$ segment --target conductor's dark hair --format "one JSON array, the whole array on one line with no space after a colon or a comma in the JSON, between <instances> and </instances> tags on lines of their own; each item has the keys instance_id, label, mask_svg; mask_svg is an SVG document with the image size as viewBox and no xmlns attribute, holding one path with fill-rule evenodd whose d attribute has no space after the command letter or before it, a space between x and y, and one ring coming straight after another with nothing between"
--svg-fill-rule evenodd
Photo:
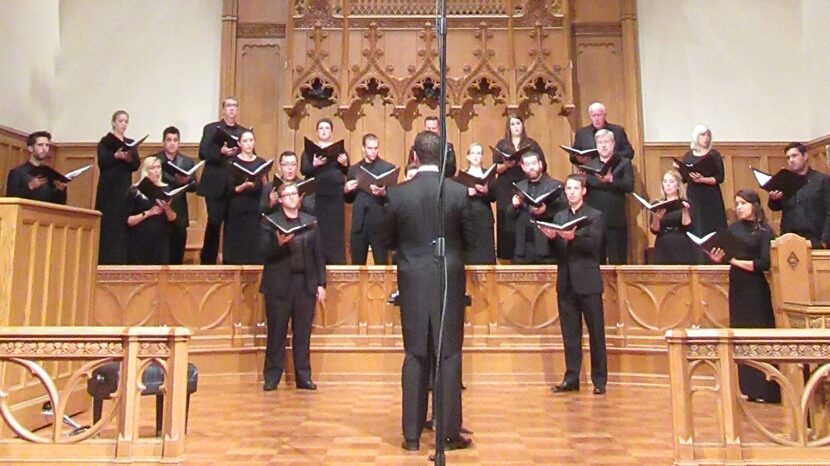
<instances>
[{"instance_id":1,"label":"conductor's dark hair","mask_svg":"<svg viewBox=\"0 0 830 466\"><path fill-rule=\"evenodd\" d=\"M162 140L166 139L167 134L173 134L177 135L180 139L181 137L179 129L174 126L169 126L163 130L163 136Z\"/></svg>"},{"instance_id":2,"label":"conductor's dark hair","mask_svg":"<svg viewBox=\"0 0 830 466\"><path fill-rule=\"evenodd\" d=\"M797 149L802 155L803 156L807 154L807 150L803 143L797 142L790 142L785 148L784 152L785 154L791 150L792 149Z\"/></svg>"},{"instance_id":3,"label":"conductor's dark hair","mask_svg":"<svg viewBox=\"0 0 830 466\"><path fill-rule=\"evenodd\" d=\"M38 131L29 134L26 140L26 145L29 147L33 147L36 142L38 138L45 137L51 142L52 137L50 133L46 131L42 130Z\"/></svg>"},{"instance_id":4,"label":"conductor's dark hair","mask_svg":"<svg viewBox=\"0 0 830 466\"><path fill-rule=\"evenodd\" d=\"M440 136L430 131L420 131L416 137L413 146L415 152L421 165L428 164L437 165L439 161L440 147Z\"/></svg>"},{"instance_id":5,"label":"conductor's dark hair","mask_svg":"<svg viewBox=\"0 0 830 466\"><path fill-rule=\"evenodd\" d=\"M330 118L324 117L326 118L321 118L317 123L315 127L315 128L319 128L320 124L324 123L328 123L331 129L334 130L334 127L333 122Z\"/></svg>"}]
</instances>

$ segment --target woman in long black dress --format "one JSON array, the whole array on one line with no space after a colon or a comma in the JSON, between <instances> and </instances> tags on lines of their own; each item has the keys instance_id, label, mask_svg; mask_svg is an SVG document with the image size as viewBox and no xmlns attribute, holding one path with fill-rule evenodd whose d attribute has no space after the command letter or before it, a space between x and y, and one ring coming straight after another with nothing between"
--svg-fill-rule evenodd
<instances>
[{"instance_id":1,"label":"woman in long black dress","mask_svg":"<svg viewBox=\"0 0 830 466\"><path fill-rule=\"evenodd\" d=\"M172 228L177 216L170 203L156 199L151 199L143 195L134 185L127 189L125 209L128 215L126 222L128 229L128 264L133 265L166 265L170 263L170 236ZM162 181L162 161L156 157L147 157L141 164L141 179L147 178L158 186L166 186Z\"/></svg>"},{"instance_id":2,"label":"woman in long black dress","mask_svg":"<svg viewBox=\"0 0 830 466\"><path fill-rule=\"evenodd\" d=\"M253 132L245 129L240 135L239 142L240 152L230 160L230 168L234 187L229 202L227 219L223 226L223 264L233 265L262 264L263 260L259 253L257 242L253 239L258 237L261 229L260 223L261 219L260 201L263 193L263 187L267 180L268 170L264 170L255 177L250 177L233 165L235 164L244 168L250 172L254 172L267 162L255 154L255 141Z\"/></svg>"},{"instance_id":3,"label":"woman in long black dress","mask_svg":"<svg viewBox=\"0 0 830 466\"><path fill-rule=\"evenodd\" d=\"M684 176L682 181L687 184L687 194L691 207L691 230L696 236L701 237L712 232L727 228L727 222L723 198L720 185L724 180L724 168L723 159L719 151L712 148L712 137L711 132L705 125L695 125L690 150L685 153L682 161L687 164L693 164L705 157L714 157L714 170L708 173L690 172L688 177ZM705 258L698 253L697 262L704 262Z\"/></svg>"},{"instance_id":4,"label":"woman in long black dress","mask_svg":"<svg viewBox=\"0 0 830 466\"><path fill-rule=\"evenodd\" d=\"M776 328L771 299L770 289L764 273L770 268L770 243L774 235L765 218L758 194L753 190L739 190L735 198L735 208L739 220L729 226L729 231L744 243L743 251L736 252L737 256L729 260L729 305L730 327L737 328ZM780 390L777 384L766 380L763 373L745 365L738 365L740 390L750 401L767 402L780 402ZM707 254L716 263L722 262L725 256L724 251L715 248Z\"/></svg>"},{"instance_id":5,"label":"woman in long black dress","mask_svg":"<svg viewBox=\"0 0 830 466\"><path fill-rule=\"evenodd\" d=\"M111 120L112 130L99 141L97 148L97 160L100 174L96 191L95 209L102 213L100 228L98 264L126 264L128 257L127 249L128 245L124 194L132 182L132 173L139 168L140 162L137 148L126 149L125 144L134 143L132 139L125 137L125 132L129 123L129 116L126 111L118 110L113 115Z\"/></svg>"},{"instance_id":6,"label":"woman in long black dress","mask_svg":"<svg viewBox=\"0 0 830 466\"><path fill-rule=\"evenodd\" d=\"M478 184L467 190L470 200L472 216L477 239L473 248L467 255L465 261L466 265L490 265L496 263L494 235L494 218L491 205L496 199L494 193L494 184L492 181L482 185ZM467 173L482 177L485 170L481 165L482 161L483 149L480 144L474 143L468 148L467 158L469 165Z\"/></svg>"},{"instance_id":7,"label":"woman in long black dress","mask_svg":"<svg viewBox=\"0 0 830 466\"><path fill-rule=\"evenodd\" d=\"M514 192L513 183L524 179L525 175L517 161L505 161L495 152L493 158L493 163L498 163L497 171L498 175L495 184L496 191L497 215L497 258L507 260L512 260L514 256L515 242L515 220L505 213L511 205ZM507 154L513 154L517 151L527 146L532 146L531 150L539 155L545 171L546 164L544 152L536 141L528 137L523 119L519 115L511 113L507 116L505 135L496 145L497 149Z\"/></svg>"},{"instance_id":8,"label":"woman in long black dress","mask_svg":"<svg viewBox=\"0 0 830 466\"><path fill-rule=\"evenodd\" d=\"M327 163L326 158L314 157L304 151L301 155L301 173L307 178L316 177L315 200L315 210L314 215L318 220L319 233L324 240L323 245L326 264L345 264L345 207L344 194L345 176L350 165L348 154L344 153L339 155L336 162ZM318 139L317 146L326 147L332 144L333 121L327 118L323 118L318 121L316 129Z\"/></svg>"},{"instance_id":9,"label":"woman in long black dress","mask_svg":"<svg viewBox=\"0 0 830 466\"><path fill-rule=\"evenodd\" d=\"M653 264L672 265L685 265L692 264L694 259L694 247L686 234L691 223L690 204L682 197L681 188L681 177L679 173L673 170L668 170L663 176L661 188L663 195L660 201L680 199L682 203L680 208L659 209L651 214L650 229L656 236L654 250Z\"/></svg>"}]
</instances>

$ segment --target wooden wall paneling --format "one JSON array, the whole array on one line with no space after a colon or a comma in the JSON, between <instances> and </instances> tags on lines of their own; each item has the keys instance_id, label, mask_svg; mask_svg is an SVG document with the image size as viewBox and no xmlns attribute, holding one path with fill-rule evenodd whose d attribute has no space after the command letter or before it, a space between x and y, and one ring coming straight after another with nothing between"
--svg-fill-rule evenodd
<instances>
[{"instance_id":1,"label":"wooden wall paneling","mask_svg":"<svg viewBox=\"0 0 830 466\"><path fill-rule=\"evenodd\" d=\"M284 72L282 64L282 44L285 40L270 38L238 38L236 84L237 96L240 100L240 119L243 125L254 126L257 154L268 160L277 157L282 150L278 145L280 129L279 125L281 106L279 91Z\"/></svg>"},{"instance_id":2,"label":"wooden wall paneling","mask_svg":"<svg viewBox=\"0 0 830 466\"><path fill-rule=\"evenodd\" d=\"M222 29L222 38L220 58L220 95L217 104L217 116L221 115L222 103L224 97L236 95L236 84L237 32L239 0L223 0Z\"/></svg>"},{"instance_id":3,"label":"wooden wall paneling","mask_svg":"<svg viewBox=\"0 0 830 466\"><path fill-rule=\"evenodd\" d=\"M245 0L241 1L237 0L239 4L238 10L239 23L283 23L289 19L290 10L294 3L287 0Z\"/></svg>"},{"instance_id":4,"label":"wooden wall paneling","mask_svg":"<svg viewBox=\"0 0 830 466\"><path fill-rule=\"evenodd\" d=\"M28 135L20 131L0 125L0 172L4 175L0 179L0 190L5 196L6 190L7 174L12 169L28 160L29 154L26 148L26 139ZM54 158L54 149L52 155Z\"/></svg>"}]
</instances>

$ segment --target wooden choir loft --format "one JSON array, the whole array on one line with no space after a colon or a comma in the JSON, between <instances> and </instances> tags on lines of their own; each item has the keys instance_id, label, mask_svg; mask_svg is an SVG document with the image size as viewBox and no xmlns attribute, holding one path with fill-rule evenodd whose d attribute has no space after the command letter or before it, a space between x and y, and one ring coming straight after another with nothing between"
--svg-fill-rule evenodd
<instances>
[{"instance_id":1,"label":"wooden choir loft","mask_svg":"<svg viewBox=\"0 0 830 466\"><path fill-rule=\"evenodd\" d=\"M333 118L335 139L344 138L353 162L359 159L362 134L377 133L383 158L401 166L425 116L437 114L437 89L447 86L449 139L461 150L473 142L493 144L504 135L504 116L511 111L525 116L528 131L547 153L549 174L561 180L572 168L558 145L571 143L575 130L588 122L587 107L594 100L606 103L610 121L625 126L635 151L636 192L657 193L662 173L688 144L644 142L635 0L515 0L449 1L448 80L440 83L431 0L223 0L220 94L238 96L242 123L256 128L258 153L266 158L300 146L321 116ZM67 208L8 198L0 200L0 244L8 252L0 262L0 416L0 464L52 462L163 464L197 457L209 463L221 460L197 455L213 436L201 437L199 412L211 393L259 391L265 336L263 305L258 289L261 266L203 266L196 264L206 216L203 199L190 196L189 265L154 267L97 266L99 214L93 210L97 170L71 183ZM663 434L666 452L677 464L830 464L827 390L830 354L830 255L791 235L775 240L770 277L777 324L790 330L728 330L727 266L644 266L644 251L652 241L641 210L630 204L630 265L602 267L611 392L646 390L646 396L672 399L656 417L672 420L647 435ZM555 288L556 266L470 266L466 274L472 302L466 313L464 377L471 398L479 387L513 387L514 400L560 380L564 370ZM382 386L381 392L399 391L402 346L399 310L385 302L396 285L392 266L329 266L327 300L317 308L312 339L312 365L324 400L328 388L365 384ZM728 175L722 187L729 212L736 189L755 185L746 165L774 171L786 164L781 142L719 143ZM122 377L100 420L79 435L51 419L68 415L90 420L92 401L86 386L95 371L111 362L120 363ZM740 395L735 377L740 363L760 368L785 392L783 405L759 411ZM52 163L63 172L95 161L95 141L55 142ZM149 401L141 405L142 373L155 364L166 377L156 409L164 414L155 434L145 426L154 413ZM26 160L25 133L0 126L0 167L3 173ZM813 167L826 171L828 136L807 143ZM202 383L189 406L188 361L197 366ZM181 152L196 156L199 141L187 141ZM141 153L157 152L161 145L148 142ZM226 421L246 413L219 413ZM494 462L483 454L468 462ZM803 366L814 369L809 379L802 376ZM51 402L51 417L44 416L45 401ZM558 413L538 412L533 415L558 417ZM592 408L590 397L576 400ZM476 442L486 451L486 435Z\"/></svg>"}]
</instances>

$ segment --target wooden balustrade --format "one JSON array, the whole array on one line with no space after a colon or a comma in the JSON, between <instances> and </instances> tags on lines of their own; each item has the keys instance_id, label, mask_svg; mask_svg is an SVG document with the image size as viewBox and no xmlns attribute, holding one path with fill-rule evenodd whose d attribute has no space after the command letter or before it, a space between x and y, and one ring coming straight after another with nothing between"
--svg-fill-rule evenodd
<instances>
[{"instance_id":1,"label":"wooden balustrade","mask_svg":"<svg viewBox=\"0 0 830 466\"><path fill-rule=\"evenodd\" d=\"M263 302L257 288L261 268L221 266L205 267L108 267L99 267L96 300L90 320L97 325L155 325L186 326L194 332L191 350L203 377L256 376L261 372L261 354L265 341ZM727 276L725 266L678 266L666 267L621 266L603 267L606 326L613 381L668 383L663 334L668 329L690 327L723 327L727 325ZM518 380L542 382L561 378L562 358L551 353L561 351L562 343L555 292L556 266L477 266L468 268L468 291L473 301L466 314L465 371L471 381ZM312 339L313 364L323 380L383 379L392 381L398 377L402 347L399 309L385 302L396 286L395 268L380 266L329 266L327 300L317 308Z\"/></svg>"},{"instance_id":2,"label":"wooden balustrade","mask_svg":"<svg viewBox=\"0 0 830 466\"><path fill-rule=\"evenodd\" d=\"M109 411L105 411L99 421L83 432L73 435L67 431L62 422L54 422L46 432L32 431L21 423L9 408L7 382L1 382L0 415L13 434L0 438L0 464L18 464L40 462L79 462L85 464L99 464L140 462L144 464L181 463L184 459L188 348L191 332L185 328L123 327L80 327L0 327L0 361L5 366L18 366L29 372L53 407L54 419L62 419L73 394L79 390L95 369L114 361L121 363L119 385ZM140 435L139 427L141 386L141 375L146 367L153 362L160 364L166 379L160 390L164 393L163 422L160 437L148 438ZM63 384L54 377L54 373L46 367L51 361L59 364L80 363ZM115 429L110 423L116 418Z\"/></svg>"},{"instance_id":3,"label":"wooden balustrade","mask_svg":"<svg viewBox=\"0 0 830 466\"><path fill-rule=\"evenodd\" d=\"M666 332L669 355L674 436L675 465L710 464L830 464L830 433L828 429L827 381L830 370L830 329L686 329ZM761 371L781 387L782 401L780 406L751 403L740 392L738 382L738 365L749 366ZM714 397L715 411L700 409L710 397ZM802 373L802 364L814 368L807 378ZM699 425L707 426L707 420L714 427L695 428Z\"/></svg>"}]
</instances>

